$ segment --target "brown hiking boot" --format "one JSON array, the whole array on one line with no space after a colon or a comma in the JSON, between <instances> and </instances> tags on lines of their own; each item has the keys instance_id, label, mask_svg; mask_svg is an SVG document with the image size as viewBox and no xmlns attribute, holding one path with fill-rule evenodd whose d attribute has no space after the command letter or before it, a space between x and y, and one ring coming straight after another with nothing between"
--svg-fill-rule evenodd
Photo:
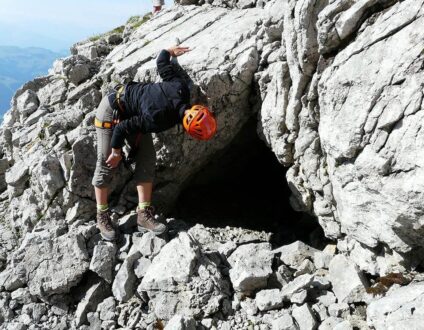
<instances>
[{"instance_id":1,"label":"brown hiking boot","mask_svg":"<svg viewBox=\"0 0 424 330\"><path fill-rule=\"evenodd\" d=\"M154 216L154 207L152 206L148 206L147 208L141 209L137 208L137 215L138 213L137 219L138 231L140 232L144 232L148 231L152 232L156 235L160 235L161 234L166 230L166 226L163 224L157 221L156 220Z\"/></svg>"},{"instance_id":2,"label":"brown hiking boot","mask_svg":"<svg viewBox=\"0 0 424 330\"><path fill-rule=\"evenodd\" d=\"M100 231L101 235L104 240L111 241L115 240L116 236L116 233L111 220L111 215L109 210L105 211L98 211L97 214L97 227Z\"/></svg>"}]
</instances>

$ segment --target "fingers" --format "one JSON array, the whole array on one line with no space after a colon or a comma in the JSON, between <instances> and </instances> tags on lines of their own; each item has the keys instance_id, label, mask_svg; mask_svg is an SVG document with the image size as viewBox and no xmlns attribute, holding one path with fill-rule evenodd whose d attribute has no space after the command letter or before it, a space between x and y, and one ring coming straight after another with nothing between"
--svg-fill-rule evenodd
<instances>
[{"instance_id":1,"label":"fingers","mask_svg":"<svg viewBox=\"0 0 424 330\"><path fill-rule=\"evenodd\" d=\"M175 51L178 52L182 54L191 50L190 49L189 47L177 47Z\"/></svg>"},{"instance_id":2,"label":"fingers","mask_svg":"<svg viewBox=\"0 0 424 330\"><path fill-rule=\"evenodd\" d=\"M121 159L121 157L113 157L113 155L111 154L106 161L107 166L112 169L117 167Z\"/></svg>"},{"instance_id":3,"label":"fingers","mask_svg":"<svg viewBox=\"0 0 424 330\"><path fill-rule=\"evenodd\" d=\"M188 47L182 46L174 46L168 49L168 50L172 57L173 56L178 56L182 55L187 52L192 50Z\"/></svg>"}]
</instances>

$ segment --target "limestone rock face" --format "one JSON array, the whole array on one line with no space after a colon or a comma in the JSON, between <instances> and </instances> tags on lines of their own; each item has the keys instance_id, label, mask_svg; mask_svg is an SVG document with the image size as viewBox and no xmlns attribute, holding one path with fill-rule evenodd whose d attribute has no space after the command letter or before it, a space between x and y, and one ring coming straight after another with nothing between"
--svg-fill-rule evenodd
<instances>
[{"instance_id":1,"label":"limestone rock face","mask_svg":"<svg viewBox=\"0 0 424 330\"><path fill-rule=\"evenodd\" d=\"M378 18L373 25L365 27L356 40L335 57L332 65L323 72L318 89L321 119L319 130L323 149L327 155L327 166L337 210L341 230L372 248L382 242L399 252L406 252L417 246L422 246L422 226L423 216L420 205L424 186L421 164L424 138L419 128L422 122L422 88L423 72L417 61L420 57L421 51L416 41L424 39L424 33L417 33L418 27L423 24L423 10L421 1L406 1L395 5Z\"/></svg>"},{"instance_id":2,"label":"limestone rock face","mask_svg":"<svg viewBox=\"0 0 424 330\"><path fill-rule=\"evenodd\" d=\"M258 75L262 101L260 130L280 161L290 166L287 177L293 192L292 204L298 209L315 214L328 237L337 238L343 234L363 244L375 255L377 245L382 244L399 253L406 253L422 246L422 229L423 215L420 205L423 189L421 166L423 138L421 128L423 70L418 63L421 57L420 42L424 37L419 27L423 19L422 1L377 1L366 0L357 2L335 1L328 5L325 1L284 1L284 22L282 35L285 52L281 60L271 63L269 67ZM372 268L371 263L362 263L361 267ZM309 29L305 28L304 22L317 27Z\"/></svg>"},{"instance_id":3,"label":"limestone rock face","mask_svg":"<svg viewBox=\"0 0 424 330\"><path fill-rule=\"evenodd\" d=\"M424 175L423 84L424 0L177 0L180 5L162 10L158 15L130 19L125 25L94 40L80 42L72 47L70 57L56 61L47 76L34 79L18 89L0 127L0 329L71 329L77 320L80 329L163 328L174 317L167 328L202 327L209 329L279 329L312 328L327 329L368 328L384 329L390 327L413 329L422 323L422 275L424 243ZM157 157L154 202L163 210L171 209L182 190L199 171L222 154L251 120L257 118L257 133L287 170L286 179L293 195L289 198L294 209L316 216L326 236L333 241L327 250L319 251L299 241L283 247L271 246L270 234L238 228L208 228L199 224L182 233L177 229L164 238L132 232L135 218L131 213L137 203L131 167L121 164L111 186L115 219L125 233L117 242L102 245L95 221L95 198L91 183L96 161L94 118L99 103L115 84L130 82L160 82L155 63L158 52L174 43L176 37L192 50L177 60L191 79L191 103L207 103L218 120L218 133L213 140L202 143L191 140L178 127L152 136ZM415 280L406 287L393 286L384 297L371 297L364 289L381 275L414 271ZM90 285L82 296L76 293L93 276L100 285Z\"/></svg>"},{"instance_id":4,"label":"limestone rock face","mask_svg":"<svg viewBox=\"0 0 424 330\"><path fill-rule=\"evenodd\" d=\"M14 205L26 204L34 185L25 186L33 171L25 172L30 158L35 166L43 156L57 158L61 163L65 185L72 195L63 197L67 205L73 205L80 198L94 198L90 183L95 163L94 132L91 122L102 95L116 82L133 80L146 82L159 81L155 66L155 58L159 50L176 37L189 46L196 45L191 52L179 58L180 64L192 79L192 102L207 101L218 117L219 134L213 141L201 144L186 138L177 129L155 135L154 141L158 159L156 204L169 209L186 181L229 143L247 120L258 110L258 131L283 165L288 166L287 179L293 193L291 201L296 209L316 215L328 238L338 238L344 235L362 244L374 254L380 244L413 258L413 250L423 247L421 238L423 217L420 206L422 189L420 155L423 149L421 131L422 70L419 64L422 15L422 1L383 1L379 0L343 1L223 1L207 1L213 6L202 6L204 1L180 1L183 6L165 12L137 28L128 28L122 41L116 34L109 34L97 41L76 44L69 58L57 61L47 77L39 78L26 84L16 93L11 110L6 116L2 136L4 156L13 161L5 177L10 197L20 197ZM131 171L121 168L122 176L112 185L120 194L119 205L126 208L135 200L130 188ZM219 47L213 48L213 55L202 50L208 45L212 45L211 34L219 38ZM65 195L62 184L58 182L56 192L46 195ZM32 204L34 212L44 212ZM372 269L368 262L359 266ZM34 223L26 219L17 223Z\"/></svg>"},{"instance_id":5,"label":"limestone rock face","mask_svg":"<svg viewBox=\"0 0 424 330\"><path fill-rule=\"evenodd\" d=\"M421 307L424 305L424 285L423 281L418 283L413 283L405 287L398 288L394 288L383 298L373 301L367 309L367 322L377 330L384 329L421 329L424 319L424 315Z\"/></svg>"}]
</instances>

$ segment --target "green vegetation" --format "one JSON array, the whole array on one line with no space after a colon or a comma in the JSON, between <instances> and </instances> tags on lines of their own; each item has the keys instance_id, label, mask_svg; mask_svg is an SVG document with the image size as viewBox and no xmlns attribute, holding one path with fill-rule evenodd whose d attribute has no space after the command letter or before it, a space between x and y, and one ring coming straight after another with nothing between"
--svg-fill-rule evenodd
<instances>
[{"instance_id":1,"label":"green vegetation","mask_svg":"<svg viewBox=\"0 0 424 330\"><path fill-rule=\"evenodd\" d=\"M138 22L141 18L141 16L139 15L135 16L131 16L127 21L126 24L128 25L132 25Z\"/></svg>"},{"instance_id":2,"label":"green vegetation","mask_svg":"<svg viewBox=\"0 0 424 330\"><path fill-rule=\"evenodd\" d=\"M117 27L110 31L103 34L97 34L92 36L88 38L89 41L94 42L99 40L100 39L112 34L122 34L125 28L125 26L124 25Z\"/></svg>"},{"instance_id":3,"label":"green vegetation","mask_svg":"<svg viewBox=\"0 0 424 330\"><path fill-rule=\"evenodd\" d=\"M136 29L142 25L146 22L151 18L151 13L148 13L143 16L132 16L127 20L126 25L129 25L132 29ZM97 34L92 36L88 38L89 41L94 42L99 40L100 39L112 34L121 34L123 33L125 29L125 25L122 25L110 31L103 34Z\"/></svg>"},{"instance_id":4,"label":"green vegetation","mask_svg":"<svg viewBox=\"0 0 424 330\"><path fill-rule=\"evenodd\" d=\"M125 28L125 26L123 25L121 26L120 26L114 29L107 33L108 34L119 34L123 33L123 32Z\"/></svg>"},{"instance_id":5,"label":"green vegetation","mask_svg":"<svg viewBox=\"0 0 424 330\"><path fill-rule=\"evenodd\" d=\"M89 41L93 42L98 40L105 35L98 34L96 35L94 35L88 39Z\"/></svg>"},{"instance_id":6,"label":"green vegetation","mask_svg":"<svg viewBox=\"0 0 424 330\"><path fill-rule=\"evenodd\" d=\"M151 13L148 13L143 16L134 16L130 17L127 21L127 24L131 26L131 28L136 29L146 22L151 18Z\"/></svg>"}]
</instances>

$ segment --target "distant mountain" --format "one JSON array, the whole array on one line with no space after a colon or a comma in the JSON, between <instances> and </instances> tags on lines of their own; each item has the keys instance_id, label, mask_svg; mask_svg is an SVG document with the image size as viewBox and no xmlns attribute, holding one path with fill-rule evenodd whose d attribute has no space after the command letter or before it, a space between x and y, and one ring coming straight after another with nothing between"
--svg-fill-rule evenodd
<instances>
[{"instance_id":1,"label":"distant mountain","mask_svg":"<svg viewBox=\"0 0 424 330\"><path fill-rule=\"evenodd\" d=\"M59 53L51 51L47 49L31 47L29 48L23 48L12 46L0 46L0 115L2 116L10 107L10 100L17 89L24 83L38 76L45 75L55 59L66 56L68 52L64 51Z\"/></svg>"}]
</instances>

